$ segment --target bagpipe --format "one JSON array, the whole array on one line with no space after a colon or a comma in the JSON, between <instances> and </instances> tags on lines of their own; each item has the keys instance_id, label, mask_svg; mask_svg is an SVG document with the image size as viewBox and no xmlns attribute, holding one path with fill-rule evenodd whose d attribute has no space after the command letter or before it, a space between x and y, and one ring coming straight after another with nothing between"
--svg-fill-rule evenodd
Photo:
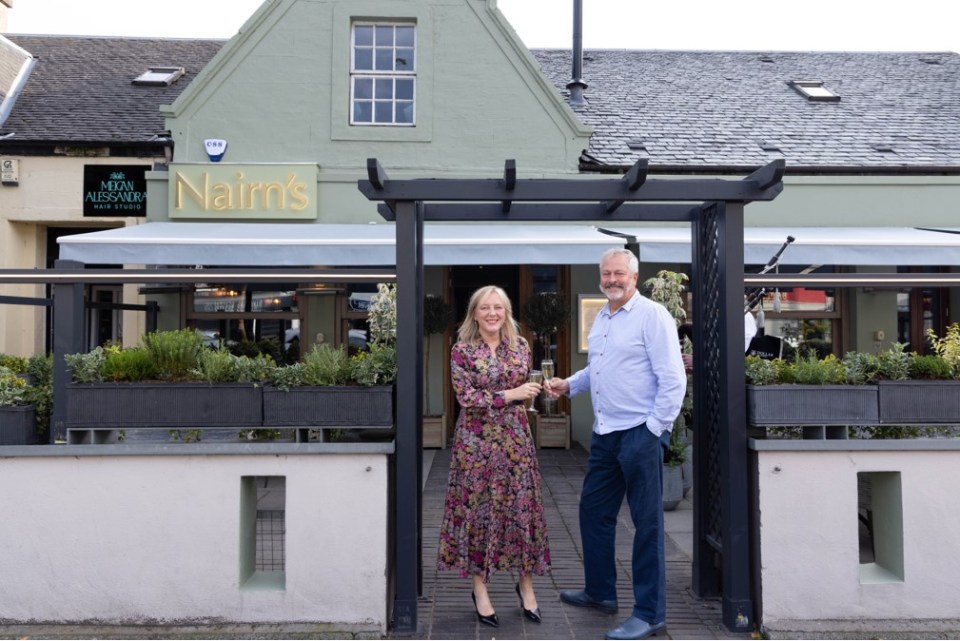
<instances>
[{"instance_id":1,"label":"bagpipe","mask_svg":"<svg viewBox=\"0 0 960 641\"><path fill-rule=\"evenodd\" d=\"M782 358L783 354L785 341L779 337L766 335L764 329L764 320L763 301L768 291L766 287L757 287L746 290L744 301L744 314L751 313L756 309L756 316L757 332L750 342L746 352L747 356L756 356L768 360ZM792 236L787 236L786 240L758 274L762 275L774 270L778 270L780 257L789 245L796 239ZM773 311L777 313L780 311L780 301L779 292L775 290L777 294L773 301Z\"/></svg>"}]
</instances>

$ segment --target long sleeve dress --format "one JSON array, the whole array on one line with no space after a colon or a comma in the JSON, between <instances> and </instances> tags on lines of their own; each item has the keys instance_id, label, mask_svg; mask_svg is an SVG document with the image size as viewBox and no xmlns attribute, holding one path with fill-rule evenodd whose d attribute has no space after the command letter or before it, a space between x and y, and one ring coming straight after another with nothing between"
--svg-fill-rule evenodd
<instances>
[{"instance_id":1,"label":"long sleeve dress","mask_svg":"<svg viewBox=\"0 0 960 641\"><path fill-rule=\"evenodd\" d=\"M440 532L438 566L440 570L459 570L460 576L481 575L486 582L495 571L516 571L521 574L545 574L550 568L550 555L543 507L540 472L524 404L505 402L503 390L514 388L526 381L531 361L529 347L522 339L514 351L503 341L494 353L484 341L475 344L457 343L451 351L451 373L453 386L461 409L455 429L444 514Z\"/></svg>"}]
</instances>

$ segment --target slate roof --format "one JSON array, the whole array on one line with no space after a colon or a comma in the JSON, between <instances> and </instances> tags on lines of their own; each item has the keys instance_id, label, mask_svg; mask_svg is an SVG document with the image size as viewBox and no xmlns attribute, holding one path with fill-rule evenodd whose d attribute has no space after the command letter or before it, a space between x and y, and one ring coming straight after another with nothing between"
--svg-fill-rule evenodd
<instances>
[{"instance_id":1,"label":"slate roof","mask_svg":"<svg viewBox=\"0 0 960 641\"><path fill-rule=\"evenodd\" d=\"M653 171L741 171L761 166L778 157L786 158L788 171L901 172L960 173L960 55L955 53L747 52L624 50L586 50L583 72L588 105L573 109L595 131L580 165L589 171L629 167L639 158L648 158ZM3 146L32 143L133 144L147 142L165 127L158 105L171 104L227 41L219 40L30 35L7 34L7 38L35 56L38 61L8 120L0 128ZM565 97L572 67L570 50L532 50L543 71ZM187 75L169 87L134 86L131 81L151 66L183 66ZM799 79L820 80L842 97L839 102L810 102L787 84Z\"/></svg>"},{"instance_id":2,"label":"slate roof","mask_svg":"<svg viewBox=\"0 0 960 641\"><path fill-rule=\"evenodd\" d=\"M28 142L97 143L108 144L145 142L166 127L159 109L160 104L171 104L227 41L221 40L121 38L113 37L27 35L4 34L7 38L33 55L38 60L9 118L0 128L0 134L14 133L5 142L9 144L24 144ZM146 71L149 66L173 66L186 68L185 76L170 86L134 86L132 80Z\"/></svg>"},{"instance_id":3,"label":"slate roof","mask_svg":"<svg viewBox=\"0 0 960 641\"><path fill-rule=\"evenodd\" d=\"M630 166L639 158L649 158L650 168L692 170L709 166L755 168L784 156L788 169L861 171L960 170L960 55L954 53L752 52L621 50L586 50L582 69L588 106L573 108L582 120L595 129L582 167ZM546 76L566 95L572 67L570 50L533 50ZM796 80L821 80L842 98L839 102L810 102L787 83ZM644 149L630 149L630 142Z\"/></svg>"}]
</instances>

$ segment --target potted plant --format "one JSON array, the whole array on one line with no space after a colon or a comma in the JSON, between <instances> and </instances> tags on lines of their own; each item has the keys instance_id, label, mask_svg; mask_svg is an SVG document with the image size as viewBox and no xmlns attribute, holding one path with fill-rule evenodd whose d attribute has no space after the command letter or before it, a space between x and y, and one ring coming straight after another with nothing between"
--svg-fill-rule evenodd
<instances>
[{"instance_id":1,"label":"potted plant","mask_svg":"<svg viewBox=\"0 0 960 641\"><path fill-rule=\"evenodd\" d=\"M558 332L570 322L571 308L563 294L552 292L533 294L525 306L523 316L528 327L537 337L543 349L543 359L552 359L553 347ZM531 422L536 448L555 447L570 448L570 416L563 414L553 415L554 402L544 397L544 413L528 413Z\"/></svg>"},{"instance_id":2,"label":"potted plant","mask_svg":"<svg viewBox=\"0 0 960 641\"><path fill-rule=\"evenodd\" d=\"M424 352L424 395L425 395L422 433L423 447L432 448L445 448L446 442L446 418L444 413L437 414L432 411L429 369L432 337L443 333L452 321L454 312L452 307L441 298L434 295L424 296L423 314Z\"/></svg>"},{"instance_id":3,"label":"potted plant","mask_svg":"<svg viewBox=\"0 0 960 641\"><path fill-rule=\"evenodd\" d=\"M899 360L900 366L894 374L885 376L878 382L880 423L884 425L931 424L943 424L957 422L960 415L960 380L960 325L954 323L947 328L943 337L938 337L933 330L928 328L927 334L934 352L928 355L904 354L902 345L896 343L887 353L887 360Z\"/></svg>"},{"instance_id":4,"label":"potted plant","mask_svg":"<svg viewBox=\"0 0 960 641\"><path fill-rule=\"evenodd\" d=\"M664 456L663 477L663 509L668 511L677 508L684 495L684 465L690 458L690 445L686 439L687 424L686 415L692 411L692 387L688 374L688 382L681 412L675 420ZM661 304L670 312L678 328L682 325L686 318L685 299L686 282L690 279L686 274L667 270L660 270L657 275L644 281L644 291L650 299ZM683 348L689 351L690 345L688 340L683 343Z\"/></svg>"},{"instance_id":5,"label":"potted plant","mask_svg":"<svg viewBox=\"0 0 960 641\"><path fill-rule=\"evenodd\" d=\"M747 356L745 363L748 425L756 426L877 425L878 419L877 385L862 383L857 374L848 375L846 364L854 361L862 366L862 362L850 356L850 360L842 361L832 354L820 360L813 351L791 363L778 359L767 361L755 356Z\"/></svg>"},{"instance_id":6,"label":"potted plant","mask_svg":"<svg viewBox=\"0 0 960 641\"><path fill-rule=\"evenodd\" d=\"M223 349L213 350L204 347L202 335L190 328L179 330L154 332L143 336L143 347L122 349L116 346L98 347L87 353L65 355L66 364L72 369L73 381L67 388L67 429L101 432L137 428L168 428L176 430L209 427L259 428L262 424L262 380L273 367L273 361L266 357L251 358L234 356Z\"/></svg>"},{"instance_id":7,"label":"potted plant","mask_svg":"<svg viewBox=\"0 0 960 641\"><path fill-rule=\"evenodd\" d=\"M345 349L325 344L315 346L305 354L302 362L277 368L271 374L270 383L263 390L263 425L269 427L319 428L322 439L324 431L340 434L345 430L361 430L367 434L374 433L377 437L392 436L394 432L394 407L393 384L396 379L396 287L380 284L376 295L371 299L369 309L370 342L368 350L350 357Z\"/></svg>"},{"instance_id":8,"label":"potted plant","mask_svg":"<svg viewBox=\"0 0 960 641\"><path fill-rule=\"evenodd\" d=\"M0 366L0 445L21 445L36 444L38 439L34 406L30 403L29 388L26 377L8 367Z\"/></svg>"}]
</instances>

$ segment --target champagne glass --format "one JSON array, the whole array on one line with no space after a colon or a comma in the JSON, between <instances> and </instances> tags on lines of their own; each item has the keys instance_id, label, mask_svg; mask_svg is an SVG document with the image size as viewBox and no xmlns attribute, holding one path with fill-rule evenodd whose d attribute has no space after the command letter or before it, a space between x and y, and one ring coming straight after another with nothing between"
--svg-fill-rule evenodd
<instances>
[{"instance_id":1,"label":"champagne glass","mask_svg":"<svg viewBox=\"0 0 960 641\"><path fill-rule=\"evenodd\" d=\"M541 370L534 369L529 371L528 381L534 383L541 384L543 380L543 374ZM535 407L535 398L531 401L531 405L527 410L533 413L538 413L538 411Z\"/></svg>"},{"instance_id":2,"label":"champagne glass","mask_svg":"<svg viewBox=\"0 0 960 641\"><path fill-rule=\"evenodd\" d=\"M543 359L541 362L541 369L544 381L548 381L554 377L554 363L552 359ZM552 410L552 400L546 392L544 389L543 402L547 417L551 416Z\"/></svg>"}]
</instances>

